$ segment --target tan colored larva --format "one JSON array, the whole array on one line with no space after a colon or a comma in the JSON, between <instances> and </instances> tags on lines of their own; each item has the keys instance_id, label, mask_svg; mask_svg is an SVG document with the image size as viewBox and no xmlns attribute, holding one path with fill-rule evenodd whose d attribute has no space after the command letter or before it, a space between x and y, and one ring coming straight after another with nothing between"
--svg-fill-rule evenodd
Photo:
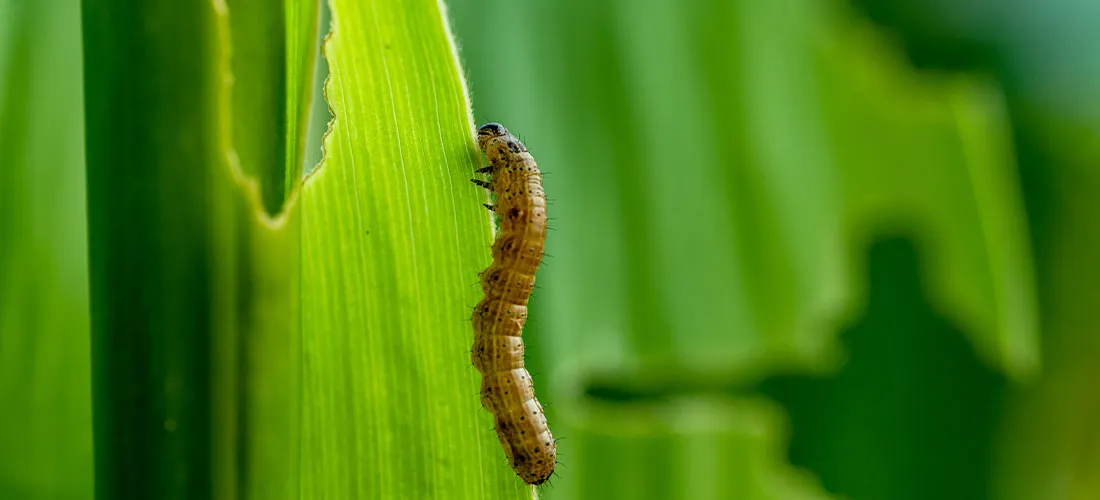
<instances>
[{"instance_id":1,"label":"tan colored larva","mask_svg":"<svg viewBox=\"0 0 1100 500\"><path fill-rule=\"evenodd\" d=\"M546 200L540 172L534 159L523 144L499 124L490 123L478 128L477 140L479 147L488 157L491 165L477 171L491 174L490 182L473 179L474 183L488 189L497 196L495 204L487 207L501 215L501 230L492 248L493 264L481 273L480 278L485 297L476 307L472 319L475 335L472 353L473 364L483 375L481 398L483 404L495 417L497 433L513 469L528 484L539 485L552 476L556 463L556 443L548 427L543 407L535 397L532 379L524 364L524 345L521 336L527 317L527 304L535 283L535 275L543 258L547 227Z\"/></svg>"}]
</instances>

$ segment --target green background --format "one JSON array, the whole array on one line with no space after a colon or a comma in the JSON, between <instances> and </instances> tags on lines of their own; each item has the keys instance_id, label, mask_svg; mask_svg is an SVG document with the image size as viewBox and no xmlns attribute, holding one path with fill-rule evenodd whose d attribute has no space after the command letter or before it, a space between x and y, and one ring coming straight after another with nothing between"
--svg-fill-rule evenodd
<instances>
[{"instance_id":1,"label":"green background","mask_svg":"<svg viewBox=\"0 0 1100 500\"><path fill-rule=\"evenodd\" d=\"M467 310L477 301L476 272L487 264L490 226L469 178L480 162L470 140L465 80L475 122L500 121L523 138L544 171L552 227L525 337L530 368L559 444L559 474L536 494L546 498L1092 499L1100 495L1100 288L1100 99L1099 8L1070 0L1005 3L893 0L450 2L444 19L435 2L286 3L274 11L258 1L180 2L173 11L148 1L72 0L0 0L0 498L246 497L261 498L522 498L533 494L512 477L476 397L477 375L468 364ZM330 108L335 116L320 171L298 183L318 162ZM317 44L332 22L338 32L320 59Z\"/></svg>"}]
</instances>

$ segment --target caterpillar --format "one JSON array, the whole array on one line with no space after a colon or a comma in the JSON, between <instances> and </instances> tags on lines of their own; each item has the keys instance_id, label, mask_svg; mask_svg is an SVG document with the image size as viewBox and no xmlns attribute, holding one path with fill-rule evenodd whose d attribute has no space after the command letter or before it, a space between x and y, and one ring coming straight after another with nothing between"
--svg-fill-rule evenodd
<instances>
[{"instance_id":1,"label":"caterpillar","mask_svg":"<svg viewBox=\"0 0 1100 500\"><path fill-rule=\"evenodd\" d=\"M484 297L474 310L472 321L476 336L471 353L473 364L482 375L481 403L495 417L495 429L513 469L522 480L531 485L541 484L551 476L556 465L556 442L549 429L543 408L535 396L532 379L524 364L524 345L521 336L527 317L527 303L534 287L536 273L543 258L547 228L546 199L538 166L524 144L497 123L488 123L477 130L477 144L491 164L476 171L490 174L490 181L471 180L496 195L495 205L484 205L501 217L500 231L492 247L493 263L479 275Z\"/></svg>"}]
</instances>

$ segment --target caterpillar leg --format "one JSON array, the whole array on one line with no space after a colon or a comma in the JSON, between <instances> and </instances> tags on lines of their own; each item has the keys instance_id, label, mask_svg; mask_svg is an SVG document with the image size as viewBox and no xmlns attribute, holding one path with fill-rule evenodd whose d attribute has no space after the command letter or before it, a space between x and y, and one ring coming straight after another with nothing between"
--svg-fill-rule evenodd
<instances>
[{"instance_id":1,"label":"caterpillar leg","mask_svg":"<svg viewBox=\"0 0 1100 500\"><path fill-rule=\"evenodd\" d=\"M476 173L491 173L493 169L492 165L475 170Z\"/></svg>"},{"instance_id":2,"label":"caterpillar leg","mask_svg":"<svg viewBox=\"0 0 1100 500\"><path fill-rule=\"evenodd\" d=\"M471 180L474 184L487 189L491 189L491 183L477 179L471 179Z\"/></svg>"},{"instance_id":3,"label":"caterpillar leg","mask_svg":"<svg viewBox=\"0 0 1100 500\"><path fill-rule=\"evenodd\" d=\"M487 209L493 212L495 212L495 208L493 205L489 204L483 204Z\"/></svg>"}]
</instances>

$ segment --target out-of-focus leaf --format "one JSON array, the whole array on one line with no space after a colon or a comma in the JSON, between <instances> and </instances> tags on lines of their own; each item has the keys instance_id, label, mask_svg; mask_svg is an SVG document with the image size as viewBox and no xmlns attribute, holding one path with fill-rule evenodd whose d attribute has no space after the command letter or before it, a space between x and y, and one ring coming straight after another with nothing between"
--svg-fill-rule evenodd
<instances>
[{"instance_id":1,"label":"out-of-focus leaf","mask_svg":"<svg viewBox=\"0 0 1100 500\"><path fill-rule=\"evenodd\" d=\"M1095 284L1100 280L1100 228L1094 222L1100 210L1100 142L1095 141L1100 125L1098 117L1080 121L1078 113L1051 107L1044 92L1015 94L1014 109L1029 211L1035 228L1034 243L1043 308L1043 378L1014 392L1000 431L995 489L998 499L1015 500L1038 498L1088 499L1100 496L1100 401L1095 384L1100 377L1100 309L1100 291ZM1092 100L1092 94L1077 94L1077 99Z\"/></svg>"},{"instance_id":2,"label":"out-of-focus leaf","mask_svg":"<svg viewBox=\"0 0 1100 500\"><path fill-rule=\"evenodd\" d=\"M329 74L327 61L323 56L316 60L316 77L311 94L314 104L311 109L307 124L304 128L308 129L307 137L303 145L303 161L302 170L306 176L313 171L320 163L322 158L322 139L332 118L331 113L324 95L324 88L325 78ZM322 46L324 37L328 35L331 22L331 13L327 3L323 3L320 13L320 23L321 28L318 33L315 49L319 55Z\"/></svg>"},{"instance_id":3,"label":"out-of-focus leaf","mask_svg":"<svg viewBox=\"0 0 1100 500\"><path fill-rule=\"evenodd\" d=\"M1027 226L1002 98L995 86L972 78L923 75L906 66L899 50L889 51L884 39L869 26L840 21L816 46L817 70L824 129L829 136L834 161L842 177L846 227L857 260L874 234L903 232L916 238L923 262L930 302L966 332L986 362L1019 379L1033 375L1039 367L1038 318ZM861 266L856 266L854 284L865 283ZM866 293L857 285L856 296Z\"/></svg>"},{"instance_id":4,"label":"out-of-focus leaf","mask_svg":"<svg viewBox=\"0 0 1100 500\"><path fill-rule=\"evenodd\" d=\"M0 0L0 451L0 498L39 499L88 499L93 495L91 398L85 236L79 1L55 0L32 2Z\"/></svg>"},{"instance_id":5,"label":"out-of-focus leaf","mask_svg":"<svg viewBox=\"0 0 1100 500\"><path fill-rule=\"evenodd\" d=\"M801 375L768 377L758 389L783 405L790 416L792 432L789 454L792 463L813 470L827 489L842 498L889 498L893 500L971 500L984 497L989 488L989 473L995 452L991 449L1007 379L979 360L972 345L956 325L929 304L927 287L921 285L923 262L912 239L907 235L876 238L868 253L868 278L867 313L839 335L849 357L840 371L827 377Z\"/></svg>"},{"instance_id":6,"label":"out-of-focus leaf","mask_svg":"<svg viewBox=\"0 0 1100 500\"><path fill-rule=\"evenodd\" d=\"M828 498L812 476L805 472L791 472L785 463L785 438L787 433L781 411L773 404L754 399L713 396L683 395L663 401L633 401L625 404L591 403L578 414L571 414L568 440L577 441L562 473L563 480L548 491L548 495L563 498L630 498L634 499L709 498L719 499L734 498L786 500L823 500Z\"/></svg>"},{"instance_id":7,"label":"out-of-focus leaf","mask_svg":"<svg viewBox=\"0 0 1100 500\"><path fill-rule=\"evenodd\" d=\"M292 163L288 154L290 147L297 147L297 141L287 141L298 129L291 129L291 117L299 112L296 105L302 93L296 89L291 93L287 78L289 70L301 72L302 58L287 56L293 37L286 37L287 15L297 14L295 6L301 3L291 0L285 8L276 8L279 3L265 0L221 0L225 3L231 28L230 57L233 86L231 123L232 145L236 158L244 172L258 181L267 213L278 212L290 185L287 166ZM307 28L301 37L309 37Z\"/></svg>"},{"instance_id":8,"label":"out-of-focus leaf","mask_svg":"<svg viewBox=\"0 0 1100 500\"><path fill-rule=\"evenodd\" d=\"M479 376L468 359L473 332L467 319L480 294L476 274L489 263L490 219L483 206L485 192L468 181L481 158L472 141L472 127L460 72L439 6L435 1L396 2L336 0L332 4L333 32L325 50L331 73L325 89L336 119L325 141L326 161L305 181L300 202L303 219L303 314L305 373L302 491L309 498L529 498L532 492L510 469L478 396Z\"/></svg>"},{"instance_id":9,"label":"out-of-focus leaf","mask_svg":"<svg viewBox=\"0 0 1100 500\"><path fill-rule=\"evenodd\" d=\"M232 40L231 62L233 79L233 147L242 170L258 180L265 207L269 213L276 213L295 187L300 184L303 155L312 99L320 0L290 0L282 2L284 9L273 8L272 2L264 0L226 0Z\"/></svg>"},{"instance_id":10,"label":"out-of-focus leaf","mask_svg":"<svg viewBox=\"0 0 1100 500\"><path fill-rule=\"evenodd\" d=\"M995 87L967 78L925 77L904 66L903 58L834 4L801 0L654 2L641 9L631 2L516 3L503 0L455 7L458 30L470 68L474 102L480 119L499 121L522 135L545 172L553 228L530 319L528 353L542 359L535 384L548 379L551 424L560 434L582 436L562 442L559 457L600 469L575 475L564 469L559 491L584 496L600 477L620 475L626 461L610 461L585 440L593 420L576 418L590 403L579 395L594 388L626 401L648 397L747 390L760 376L777 371L834 372L842 359L835 334L866 306L863 263L870 238L881 232L910 234L917 239L932 303L961 328L987 363L1014 377L1027 377L1038 367L1037 318L1024 219L1001 104ZM746 461L729 470L779 466ZM653 475L665 470L656 465L635 477Z\"/></svg>"},{"instance_id":11,"label":"out-of-focus leaf","mask_svg":"<svg viewBox=\"0 0 1100 500\"><path fill-rule=\"evenodd\" d=\"M286 65L279 57L262 57L229 65L233 30L257 30L283 41L283 33L260 20L252 27L247 17L232 18L226 4L196 0L153 5L111 0L90 0L83 3L92 337L97 495L110 498L134 496L163 498L228 497L280 498L297 496L300 357L299 219L292 203L274 219L264 210L259 185L283 188L284 160L269 149L283 139L265 129L235 128L232 93L246 91L251 77L279 75ZM264 92L248 109L258 116L283 121L283 97ZM237 159L256 162L256 179L244 177ZM308 81L287 81L286 87L308 86ZM233 155L235 143L251 154ZM309 30L309 23L295 23L295 29ZM233 80L245 82L244 89L234 89Z\"/></svg>"},{"instance_id":12,"label":"out-of-focus leaf","mask_svg":"<svg viewBox=\"0 0 1100 500\"><path fill-rule=\"evenodd\" d=\"M322 11L322 0L291 0L285 2L286 43L287 47L287 83L286 106L287 122L286 137L285 192L287 196L300 184L307 147L311 143L306 135L309 130L314 108L328 111L322 96L315 96L316 59L319 53L317 41Z\"/></svg>"}]
</instances>

